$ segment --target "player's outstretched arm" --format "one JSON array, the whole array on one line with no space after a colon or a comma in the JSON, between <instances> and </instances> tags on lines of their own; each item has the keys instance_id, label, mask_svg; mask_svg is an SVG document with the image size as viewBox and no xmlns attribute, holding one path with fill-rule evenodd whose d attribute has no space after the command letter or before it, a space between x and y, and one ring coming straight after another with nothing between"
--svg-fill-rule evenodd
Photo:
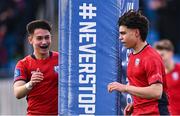
<instances>
[{"instance_id":1,"label":"player's outstretched arm","mask_svg":"<svg viewBox=\"0 0 180 116\"><path fill-rule=\"evenodd\" d=\"M133 95L143 98L149 99L153 99L155 98L160 99L162 94L163 88L161 83L156 83L146 87L137 87L135 86L122 84L118 82L113 82L107 85L109 86L107 87L109 92L111 92L115 90L121 92L126 92L132 95Z\"/></svg>"},{"instance_id":2,"label":"player's outstretched arm","mask_svg":"<svg viewBox=\"0 0 180 116\"><path fill-rule=\"evenodd\" d=\"M126 91L126 92L130 93L129 94L137 96L142 98L151 99L155 99L153 98L158 99L160 99L162 95L163 88L161 83L156 83L149 86L145 87L139 87L128 85L127 84Z\"/></svg>"}]
</instances>

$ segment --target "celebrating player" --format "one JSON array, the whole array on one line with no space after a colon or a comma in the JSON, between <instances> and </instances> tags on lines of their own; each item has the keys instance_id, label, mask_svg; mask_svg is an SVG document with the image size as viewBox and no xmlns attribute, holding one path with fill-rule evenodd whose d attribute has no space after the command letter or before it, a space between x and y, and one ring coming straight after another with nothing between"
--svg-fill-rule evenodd
<instances>
[{"instance_id":1,"label":"celebrating player","mask_svg":"<svg viewBox=\"0 0 180 116\"><path fill-rule=\"evenodd\" d=\"M14 78L14 93L16 97L16 98L20 99L26 96L27 96L28 107L27 110L27 115L57 115L58 113L58 53L53 51L50 51L51 39L51 26L47 21L43 20L37 20L30 22L27 26L27 30L29 35L28 37L29 43L33 46L33 50L34 50L32 54L27 56L23 59L19 61L18 62L15 69Z\"/></svg>"}]
</instances>

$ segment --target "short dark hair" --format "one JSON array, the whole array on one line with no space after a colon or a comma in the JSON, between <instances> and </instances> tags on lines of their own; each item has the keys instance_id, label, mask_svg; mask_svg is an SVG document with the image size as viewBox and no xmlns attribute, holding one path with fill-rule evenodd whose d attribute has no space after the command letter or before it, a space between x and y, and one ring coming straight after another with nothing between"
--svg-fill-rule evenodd
<instances>
[{"instance_id":1,"label":"short dark hair","mask_svg":"<svg viewBox=\"0 0 180 116\"><path fill-rule=\"evenodd\" d=\"M28 34L33 34L35 29L39 28L48 30L50 33L52 28L51 25L47 22L49 21L43 20L33 20L35 21L30 21L32 22L28 23L26 27Z\"/></svg>"},{"instance_id":2,"label":"short dark hair","mask_svg":"<svg viewBox=\"0 0 180 116\"><path fill-rule=\"evenodd\" d=\"M163 39L154 43L154 48L158 50L165 50L174 52L174 47L172 43L169 39Z\"/></svg>"},{"instance_id":3,"label":"short dark hair","mask_svg":"<svg viewBox=\"0 0 180 116\"><path fill-rule=\"evenodd\" d=\"M118 22L119 26L123 25L127 27L127 28L136 29L136 28L139 29L142 41L145 41L148 33L149 23L148 19L144 16L142 15L140 11L129 10L129 11L125 13L119 18Z\"/></svg>"}]
</instances>

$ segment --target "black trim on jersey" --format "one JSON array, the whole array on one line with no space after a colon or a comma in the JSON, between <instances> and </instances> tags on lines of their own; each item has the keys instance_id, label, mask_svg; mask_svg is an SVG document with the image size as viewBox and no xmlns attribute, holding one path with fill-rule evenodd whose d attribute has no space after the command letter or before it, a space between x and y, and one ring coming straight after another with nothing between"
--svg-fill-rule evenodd
<instances>
[{"instance_id":1,"label":"black trim on jersey","mask_svg":"<svg viewBox=\"0 0 180 116\"><path fill-rule=\"evenodd\" d=\"M132 52L133 55L137 55L138 54L146 48L149 44L147 43L139 52L135 54Z\"/></svg>"},{"instance_id":2,"label":"black trim on jersey","mask_svg":"<svg viewBox=\"0 0 180 116\"><path fill-rule=\"evenodd\" d=\"M165 92L163 91L161 98L161 99L158 100L158 107L160 115L171 115L169 113L168 106L169 104L167 96ZM158 83L164 84L162 82L158 81L155 82L150 84L150 85Z\"/></svg>"},{"instance_id":3,"label":"black trim on jersey","mask_svg":"<svg viewBox=\"0 0 180 116\"><path fill-rule=\"evenodd\" d=\"M27 80L23 79L18 79L14 81L13 84L17 81L21 81L19 80L24 81L27 83Z\"/></svg>"},{"instance_id":4,"label":"black trim on jersey","mask_svg":"<svg viewBox=\"0 0 180 116\"><path fill-rule=\"evenodd\" d=\"M165 92L163 92L161 97L162 98L158 100L158 107L160 115L171 115L169 113L168 106L169 104L167 96Z\"/></svg>"},{"instance_id":5,"label":"black trim on jersey","mask_svg":"<svg viewBox=\"0 0 180 116\"><path fill-rule=\"evenodd\" d=\"M31 57L36 60L37 59L33 53L32 52ZM49 55L51 56L48 57L52 57L52 51L49 51Z\"/></svg>"},{"instance_id":6,"label":"black trim on jersey","mask_svg":"<svg viewBox=\"0 0 180 116\"><path fill-rule=\"evenodd\" d=\"M164 84L158 80L154 82L149 85L160 83L161 84Z\"/></svg>"}]
</instances>

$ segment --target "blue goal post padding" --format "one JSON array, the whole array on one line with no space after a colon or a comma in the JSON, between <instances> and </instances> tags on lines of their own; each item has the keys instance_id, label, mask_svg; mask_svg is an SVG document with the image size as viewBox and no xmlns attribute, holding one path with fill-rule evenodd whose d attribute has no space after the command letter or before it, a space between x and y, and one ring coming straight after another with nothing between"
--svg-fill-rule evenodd
<instances>
[{"instance_id":1,"label":"blue goal post padding","mask_svg":"<svg viewBox=\"0 0 180 116\"><path fill-rule=\"evenodd\" d=\"M107 90L107 86L110 82L117 81L123 83L127 83L126 75L126 71L127 57L128 51L123 47L118 38L119 37L118 26L118 19L122 14L130 9L138 9L139 4L138 0L59 0L59 54L60 52L59 63L60 68L59 75L59 96L58 111L60 115L116 115L123 114L123 110L127 103L127 102L131 102L131 96L123 93L115 92L109 93Z\"/></svg>"}]
</instances>

